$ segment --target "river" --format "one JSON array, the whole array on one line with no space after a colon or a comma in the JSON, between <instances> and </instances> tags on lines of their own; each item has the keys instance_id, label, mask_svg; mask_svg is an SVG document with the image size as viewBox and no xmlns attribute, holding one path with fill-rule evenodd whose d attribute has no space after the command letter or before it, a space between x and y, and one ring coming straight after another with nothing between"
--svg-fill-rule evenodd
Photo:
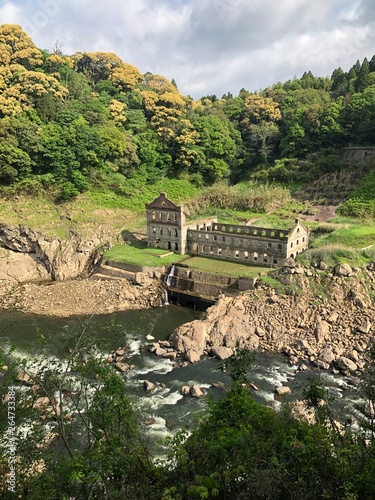
<instances>
[{"instance_id":1,"label":"river","mask_svg":"<svg viewBox=\"0 0 375 500\"><path fill-rule=\"evenodd\" d=\"M128 344L129 362L136 367L125 375L130 394L134 402L139 408L153 442L162 439L184 427L191 428L198 416L204 414L207 404L207 398L196 399L180 395L181 386L196 383L214 398L219 397L225 392L221 389L211 387L213 383L221 383L228 387L230 383L228 375L217 370L219 362L212 358L206 358L199 363L182 368L173 366L173 362L158 357L148 351L147 346L155 340L166 340L176 327L183 323L199 318L202 313L172 305L168 305L163 307L141 311L128 311L90 317L90 332L95 332L98 336L107 338L109 342L109 351ZM274 391L276 387L286 384L292 388L292 399L300 397L302 386L314 372L320 376L324 384L335 399L334 408L343 420L358 413L355 407L358 400L358 396L350 380L324 371L318 373L311 366L306 372L297 372L297 366L290 366L284 356L258 353L249 371L250 380L260 389L253 392L254 398L260 403L267 404L275 401ZM18 354L24 355L30 349L37 354L37 338L41 333L48 338L48 350L53 358L61 356L64 350L68 331L81 331L88 318L60 318L30 315L14 312L0 312L0 340L2 344L16 343ZM166 388L159 387L148 394L143 387L143 380L161 384Z\"/></svg>"}]
</instances>

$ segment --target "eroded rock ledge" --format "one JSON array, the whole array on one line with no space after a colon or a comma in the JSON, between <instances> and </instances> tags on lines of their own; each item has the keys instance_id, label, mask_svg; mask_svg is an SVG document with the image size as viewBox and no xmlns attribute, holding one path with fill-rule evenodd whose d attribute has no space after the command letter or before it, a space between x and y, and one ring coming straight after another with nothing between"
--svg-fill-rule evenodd
<instances>
[{"instance_id":1,"label":"eroded rock ledge","mask_svg":"<svg viewBox=\"0 0 375 500\"><path fill-rule=\"evenodd\" d=\"M183 325L174 331L170 339L178 353L182 354L189 362L197 362L204 354L211 354L223 359L231 354L238 343L243 347L287 354L293 364L300 364L307 360L322 368L350 373L363 371L365 365L364 354L369 341L375 335L375 308L373 298L375 294L375 285L374 264L365 270L351 270L349 266L345 269L348 274L340 267L333 272L323 272L309 268L286 269L279 273L279 280L285 285L289 287L288 294L276 294L275 290L261 286L257 289L235 297L221 296L217 303L208 309L204 318Z\"/></svg>"},{"instance_id":2,"label":"eroded rock ledge","mask_svg":"<svg viewBox=\"0 0 375 500\"><path fill-rule=\"evenodd\" d=\"M106 244L98 236L94 235L87 239L83 239L72 231L68 239L49 238L39 232L24 226L13 226L5 224L0 224L0 245L1 249L0 262L0 280L24 281L50 279L56 281L62 281L76 278L86 271L91 269L100 259L102 247Z\"/></svg>"}]
</instances>

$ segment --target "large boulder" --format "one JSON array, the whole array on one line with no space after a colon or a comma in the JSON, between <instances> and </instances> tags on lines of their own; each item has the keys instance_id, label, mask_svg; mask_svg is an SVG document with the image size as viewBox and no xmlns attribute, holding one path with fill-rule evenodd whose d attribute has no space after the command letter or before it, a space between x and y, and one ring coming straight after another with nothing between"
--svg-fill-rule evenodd
<instances>
[{"instance_id":1,"label":"large boulder","mask_svg":"<svg viewBox=\"0 0 375 500\"><path fill-rule=\"evenodd\" d=\"M205 323L198 320L196 320L189 323L183 324L172 333L170 340L177 351L181 353L185 353L193 351L199 355L202 355L206 346L207 331Z\"/></svg>"},{"instance_id":2,"label":"large boulder","mask_svg":"<svg viewBox=\"0 0 375 500\"><path fill-rule=\"evenodd\" d=\"M148 392L149 392L153 391L156 387L157 386L153 383L147 380L145 380L143 386L144 384L144 389Z\"/></svg>"},{"instance_id":3,"label":"large boulder","mask_svg":"<svg viewBox=\"0 0 375 500\"><path fill-rule=\"evenodd\" d=\"M348 358L343 356L342 356L337 359L335 363L340 370L353 372L357 370L358 369L357 364Z\"/></svg>"},{"instance_id":4,"label":"large boulder","mask_svg":"<svg viewBox=\"0 0 375 500\"><path fill-rule=\"evenodd\" d=\"M329 338L330 330L330 325L327 321L323 320L319 317L318 316L317 322L315 328L315 336L318 343L322 342L327 339Z\"/></svg>"},{"instance_id":5,"label":"large boulder","mask_svg":"<svg viewBox=\"0 0 375 500\"><path fill-rule=\"evenodd\" d=\"M346 277L352 275L353 273L352 269L350 265L343 263L345 264L340 264L335 267L334 270L335 275L339 277Z\"/></svg>"},{"instance_id":6,"label":"large boulder","mask_svg":"<svg viewBox=\"0 0 375 500\"><path fill-rule=\"evenodd\" d=\"M370 320L366 318L366 319L363 320L358 328L358 331L362 333L367 334L369 333L372 327L372 324Z\"/></svg>"},{"instance_id":7,"label":"large boulder","mask_svg":"<svg viewBox=\"0 0 375 500\"><path fill-rule=\"evenodd\" d=\"M188 386L183 386L180 391L180 392L182 396L186 396L190 394L190 387Z\"/></svg>"},{"instance_id":8,"label":"large boulder","mask_svg":"<svg viewBox=\"0 0 375 500\"><path fill-rule=\"evenodd\" d=\"M284 267L289 268L295 269L294 268L296 267L296 263L294 259L290 257L285 260Z\"/></svg>"},{"instance_id":9,"label":"large boulder","mask_svg":"<svg viewBox=\"0 0 375 500\"><path fill-rule=\"evenodd\" d=\"M202 390L198 385L194 384L191 388L190 391L191 395L195 398L199 398L203 396L204 396L204 392Z\"/></svg>"},{"instance_id":10,"label":"large boulder","mask_svg":"<svg viewBox=\"0 0 375 500\"><path fill-rule=\"evenodd\" d=\"M130 370L130 365L124 362L117 362L115 365L118 370L123 373L124 373Z\"/></svg>"},{"instance_id":11,"label":"large boulder","mask_svg":"<svg viewBox=\"0 0 375 500\"><path fill-rule=\"evenodd\" d=\"M233 350L231 348L220 346L213 346L211 349L212 354L221 360L224 360L228 358L233 354Z\"/></svg>"},{"instance_id":12,"label":"large boulder","mask_svg":"<svg viewBox=\"0 0 375 500\"><path fill-rule=\"evenodd\" d=\"M185 358L188 362L192 363L196 363L200 361L201 357L201 355L195 351L191 349L188 349L185 354Z\"/></svg>"},{"instance_id":13,"label":"large boulder","mask_svg":"<svg viewBox=\"0 0 375 500\"><path fill-rule=\"evenodd\" d=\"M329 346L325 346L320 352L318 357L320 361L321 361L328 364L328 365L336 359L336 357L333 351Z\"/></svg>"},{"instance_id":14,"label":"large boulder","mask_svg":"<svg viewBox=\"0 0 375 500\"><path fill-rule=\"evenodd\" d=\"M288 395L292 392L290 387L286 386L277 387L275 391L277 395L282 396Z\"/></svg>"}]
</instances>

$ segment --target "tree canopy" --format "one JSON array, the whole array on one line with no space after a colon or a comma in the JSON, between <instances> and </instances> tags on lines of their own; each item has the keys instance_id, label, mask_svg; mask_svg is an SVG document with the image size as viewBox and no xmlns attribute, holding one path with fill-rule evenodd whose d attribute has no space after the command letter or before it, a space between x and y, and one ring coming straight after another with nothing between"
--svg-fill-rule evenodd
<instances>
[{"instance_id":1,"label":"tree canopy","mask_svg":"<svg viewBox=\"0 0 375 500\"><path fill-rule=\"evenodd\" d=\"M200 185L207 185L223 178L233 182L251 179L285 181L288 165L293 165L292 178L308 182L313 176L323 172L327 162L317 162L320 166L317 173L316 155L333 158L348 144L361 146L374 145L375 89L375 56L356 63L346 72L337 67L330 78L315 77L309 70L300 77L283 83L279 82L255 94L244 89L235 97L229 92L220 99L214 95L195 100L180 93L176 83L160 75L144 74L112 52L79 52L66 56L59 50L39 50L19 25L0 25L0 141L3 145L0 162L0 185L10 185L33 180L32 186L47 184L65 199L87 189L94 180L104 185L111 178L111 189L116 189L111 173L116 172L126 179L135 177L145 183L152 183L157 178L183 176ZM20 139L22 130L27 136L27 140Z\"/></svg>"}]
</instances>

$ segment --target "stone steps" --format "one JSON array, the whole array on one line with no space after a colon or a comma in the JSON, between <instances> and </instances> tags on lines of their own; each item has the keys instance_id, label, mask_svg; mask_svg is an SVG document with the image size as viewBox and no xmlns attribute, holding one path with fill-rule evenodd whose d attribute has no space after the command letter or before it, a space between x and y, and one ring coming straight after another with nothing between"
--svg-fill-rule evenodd
<instances>
[{"instance_id":1,"label":"stone steps","mask_svg":"<svg viewBox=\"0 0 375 500\"><path fill-rule=\"evenodd\" d=\"M90 279L94 280L98 280L117 281L129 281L125 278L124 278L116 276L112 276L100 273L94 273L90 278Z\"/></svg>"},{"instance_id":2,"label":"stone steps","mask_svg":"<svg viewBox=\"0 0 375 500\"><path fill-rule=\"evenodd\" d=\"M94 276L99 274L102 275L109 277L124 279L130 281L134 281L135 277L135 273L121 269L116 267L116 268L102 263L97 272Z\"/></svg>"}]
</instances>

